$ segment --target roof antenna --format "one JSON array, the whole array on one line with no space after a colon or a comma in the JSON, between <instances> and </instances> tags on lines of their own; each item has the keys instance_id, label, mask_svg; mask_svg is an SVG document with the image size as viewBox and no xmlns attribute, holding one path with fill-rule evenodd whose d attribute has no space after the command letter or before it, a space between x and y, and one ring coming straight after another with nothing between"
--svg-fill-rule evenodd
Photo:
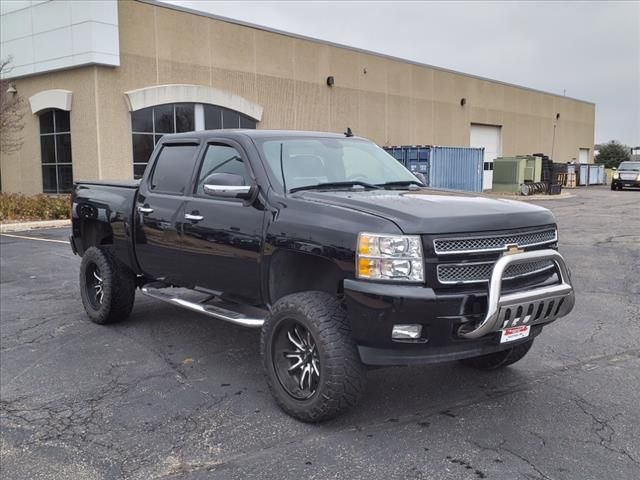
<instances>
[{"instance_id":1,"label":"roof antenna","mask_svg":"<svg viewBox=\"0 0 640 480\"><path fill-rule=\"evenodd\" d=\"M346 133L345 131L344 133L345 137L353 137L354 135L350 127L347 127Z\"/></svg>"}]
</instances>

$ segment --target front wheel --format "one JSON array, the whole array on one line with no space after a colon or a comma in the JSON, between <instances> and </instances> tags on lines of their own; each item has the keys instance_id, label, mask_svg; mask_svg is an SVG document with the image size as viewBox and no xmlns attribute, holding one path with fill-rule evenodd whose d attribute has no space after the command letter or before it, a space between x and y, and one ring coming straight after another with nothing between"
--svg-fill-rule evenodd
<instances>
[{"instance_id":1,"label":"front wheel","mask_svg":"<svg viewBox=\"0 0 640 480\"><path fill-rule=\"evenodd\" d=\"M466 366L482 370L495 370L515 363L523 358L529 351L533 343L533 339L526 342L501 351L477 357L474 357L460 360L461 363Z\"/></svg>"},{"instance_id":2,"label":"front wheel","mask_svg":"<svg viewBox=\"0 0 640 480\"><path fill-rule=\"evenodd\" d=\"M328 420L342 414L357 403L365 388L365 369L361 363L344 309L336 298L324 292L305 292L288 295L276 302L270 316L263 326L261 341L261 352L269 388L280 408L293 417L305 422L318 422Z\"/></svg>"},{"instance_id":3,"label":"front wheel","mask_svg":"<svg viewBox=\"0 0 640 480\"><path fill-rule=\"evenodd\" d=\"M126 319L129 315L134 304L136 283L134 274L116 260L108 249L90 246L85 252L82 259L80 270L80 286L82 302L85 310L90 319L97 324L103 324L112 323Z\"/></svg>"}]
</instances>

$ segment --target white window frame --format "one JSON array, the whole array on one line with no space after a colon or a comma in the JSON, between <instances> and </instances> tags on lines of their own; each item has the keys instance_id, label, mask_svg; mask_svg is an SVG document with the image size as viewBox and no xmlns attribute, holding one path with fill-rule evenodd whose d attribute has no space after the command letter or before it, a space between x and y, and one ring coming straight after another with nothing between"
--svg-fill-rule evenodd
<instances>
[{"instance_id":1,"label":"white window frame","mask_svg":"<svg viewBox=\"0 0 640 480\"><path fill-rule=\"evenodd\" d=\"M125 97L129 111L136 111L141 109L165 104L184 103L205 104L214 105L238 112L260 122L263 114L263 107L240 96L227 91L203 85L183 84L168 84L142 88L125 92Z\"/></svg>"}]
</instances>

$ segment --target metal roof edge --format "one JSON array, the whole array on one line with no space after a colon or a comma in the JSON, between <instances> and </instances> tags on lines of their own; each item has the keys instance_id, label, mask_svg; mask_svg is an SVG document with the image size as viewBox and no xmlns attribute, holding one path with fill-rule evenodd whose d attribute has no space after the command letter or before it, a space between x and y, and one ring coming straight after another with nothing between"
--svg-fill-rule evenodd
<instances>
[{"instance_id":1,"label":"metal roof edge","mask_svg":"<svg viewBox=\"0 0 640 480\"><path fill-rule=\"evenodd\" d=\"M120 66L101 64L103 63L91 62L80 64L63 66L49 69L44 71L33 72L29 72L21 74L14 76L4 76L0 78L0 79L5 80L12 81L18 81L26 78L35 77L52 73L56 73L71 70L79 70L84 68L93 67L102 67L110 69L114 69Z\"/></svg>"},{"instance_id":2,"label":"metal roof edge","mask_svg":"<svg viewBox=\"0 0 640 480\"><path fill-rule=\"evenodd\" d=\"M235 19L172 4L159 0L135 0L141 3L174 10L205 17L238 25L287 36L292 38L304 40L361 53L432 69L498 84L553 96L556 97L580 102L595 106L595 102L562 95L529 87L467 73L415 61L404 58L364 49L294 33Z\"/></svg>"}]
</instances>

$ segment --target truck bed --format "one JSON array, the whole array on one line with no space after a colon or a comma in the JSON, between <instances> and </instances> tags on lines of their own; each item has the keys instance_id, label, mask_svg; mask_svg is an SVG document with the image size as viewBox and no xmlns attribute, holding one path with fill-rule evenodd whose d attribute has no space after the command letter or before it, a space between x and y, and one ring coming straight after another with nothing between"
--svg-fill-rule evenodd
<instances>
[{"instance_id":1,"label":"truck bed","mask_svg":"<svg viewBox=\"0 0 640 480\"><path fill-rule=\"evenodd\" d=\"M140 184L140 180L128 180L130 181L122 180L107 180L103 181L93 180L80 180L75 182L77 186L78 185L87 185L106 186L110 186L114 187L134 189L138 188Z\"/></svg>"},{"instance_id":2,"label":"truck bed","mask_svg":"<svg viewBox=\"0 0 640 480\"><path fill-rule=\"evenodd\" d=\"M74 247L81 256L88 245L107 241L113 245L113 251L117 258L133 271L138 273L138 268L133 250L133 233L135 229L135 220L134 209L140 180L132 181L77 181L74 186L73 195L72 221L73 241Z\"/></svg>"}]
</instances>

